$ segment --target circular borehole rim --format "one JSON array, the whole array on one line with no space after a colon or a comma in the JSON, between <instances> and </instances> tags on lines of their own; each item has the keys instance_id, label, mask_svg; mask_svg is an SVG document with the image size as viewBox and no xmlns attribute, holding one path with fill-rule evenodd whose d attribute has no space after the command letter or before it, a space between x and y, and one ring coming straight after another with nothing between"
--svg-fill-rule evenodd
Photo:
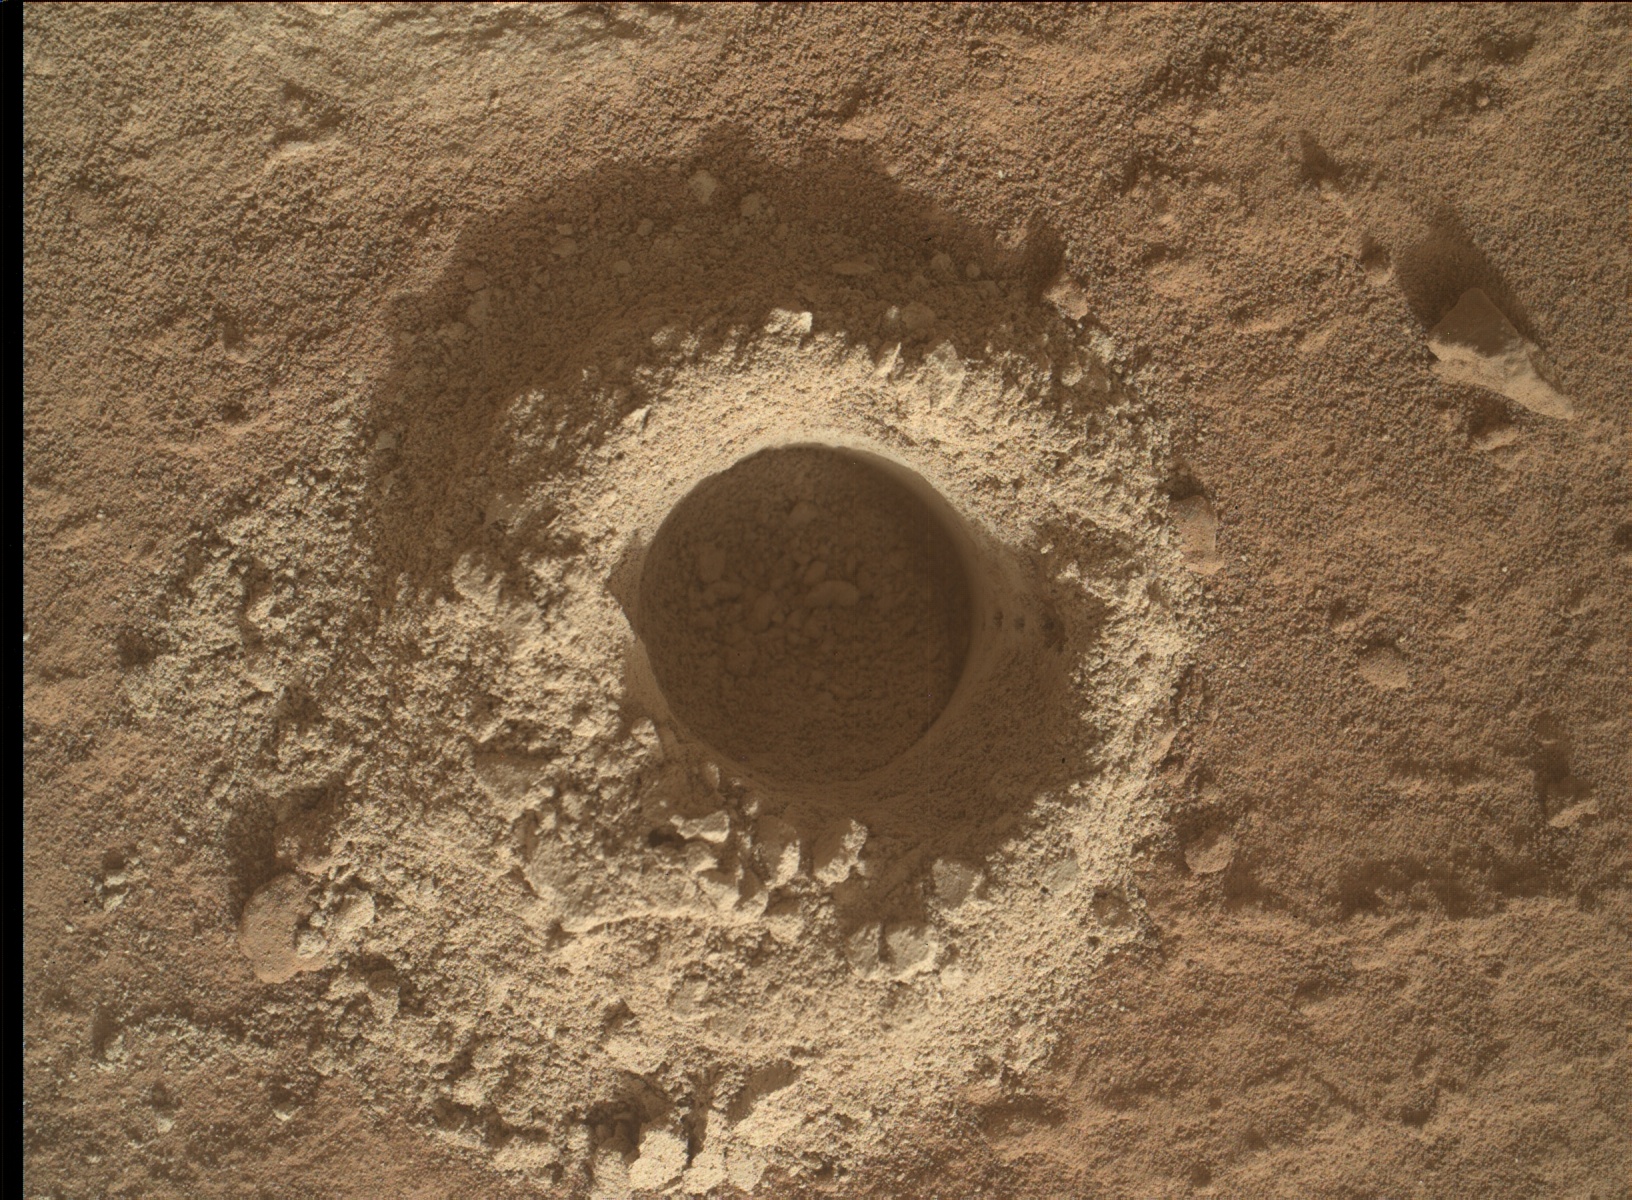
<instances>
[{"instance_id":1,"label":"circular borehole rim","mask_svg":"<svg viewBox=\"0 0 1632 1200\"><path fill-rule=\"evenodd\" d=\"M784 790L847 788L868 785L922 752L966 706L993 663L1000 624L997 580L1001 575L990 543L923 473L884 450L845 439L808 437L784 441L766 441L747 450L719 468L694 476L666 510L630 571L629 603L625 604L643 668L640 672L672 724L735 775L756 778ZM954 549L968 604L968 634L957 678L945 704L918 737L887 760L855 776L843 778L788 778L745 762L698 732L662 687L652 654L651 623L641 612L652 554L678 510L705 483L766 452L810 450L841 456L877 472L899 486L924 507Z\"/></svg>"}]
</instances>

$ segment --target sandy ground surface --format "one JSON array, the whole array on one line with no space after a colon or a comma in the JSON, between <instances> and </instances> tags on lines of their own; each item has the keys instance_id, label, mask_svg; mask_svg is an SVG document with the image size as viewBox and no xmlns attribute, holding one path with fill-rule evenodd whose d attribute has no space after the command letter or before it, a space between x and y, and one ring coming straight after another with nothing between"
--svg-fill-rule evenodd
<instances>
[{"instance_id":1,"label":"sandy ground surface","mask_svg":"<svg viewBox=\"0 0 1632 1200\"><path fill-rule=\"evenodd\" d=\"M29 7L24 10L24 1181L30 1197L596 1195L1615 1197L1629 1194L1629 895L1628 126L1632 27L1627 6L744 7L661 5ZM640 570L667 514L695 483L766 446L845 446L901 463L944 517L974 590L936 617L901 518L822 524L876 484L788 473L649 558L670 574L643 590ZM743 696L776 707L732 761L696 733L743 721ZM943 683L866 707L923 665ZM857 781L922 725L946 705L917 748ZM969 643L969 666L945 704L946 663Z\"/></svg>"}]
</instances>

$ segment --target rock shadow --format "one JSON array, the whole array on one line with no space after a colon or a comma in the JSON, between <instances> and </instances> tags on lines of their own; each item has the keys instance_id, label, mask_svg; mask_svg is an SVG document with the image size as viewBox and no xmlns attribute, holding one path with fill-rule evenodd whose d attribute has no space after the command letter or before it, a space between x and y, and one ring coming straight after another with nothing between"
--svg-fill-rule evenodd
<instances>
[{"instance_id":1,"label":"rock shadow","mask_svg":"<svg viewBox=\"0 0 1632 1200\"><path fill-rule=\"evenodd\" d=\"M1473 239L1460 215L1448 204L1441 205L1428 216L1426 233L1394 254L1396 278L1409 307L1425 329L1436 325L1469 289L1481 288L1527 340L1539 343L1531 317L1498 268Z\"/></svg>"},{"instance_id":2,"label":"rock shadow","mask_svg":"<svg viewBox=\"0 0 1632 1200\"><path fill-rule=\"evenodd\" d=\"M506 413L517 395L597 374L619 391L618 367L664 330L678 330L706 354L731 342L734 330L761 328L774 309L812 312L814 333L839 331L876 349L897 339L909 367L948 337L966 357L981 359L1017 343L1061 262L1062 242L1040 219L1011 244L899 187L867 148L843 146L815 149L795 168L756 157L743 136L728 130L708 138L688 160L652 164L610 163L561 183L488 221L471 221L435 283L396 302L386 321L399 351L368 406L377 447L369 487L376 583L386 604L404 572L417 585L436 587L458 555L502 537L486 527L480 483ZM563 471L651 397L633 379L603 411L548 414L560 423L557 467ZM844 312L916 301L934 309L934 321L918 331L883 336L847 323Z\"/></svg>"}]
</instances>

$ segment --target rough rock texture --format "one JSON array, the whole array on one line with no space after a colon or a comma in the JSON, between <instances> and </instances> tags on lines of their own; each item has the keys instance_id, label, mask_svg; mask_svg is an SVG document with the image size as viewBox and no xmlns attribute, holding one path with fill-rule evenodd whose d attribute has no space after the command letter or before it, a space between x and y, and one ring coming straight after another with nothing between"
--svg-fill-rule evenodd
<instances>
[{"instance_id":1,"label":"rough rock texture","mask_svg":"<svg viewBox=\"0 0 1632 1200\"><path fill-rule=\"evenodd\" d=\"M36 1196L854 1195L1625 1196L1630 1167L1628 831L1632 537L1628 490L1628 9L1576 7L29 6L24 34L24 1189ZM970 569L988 603L958 695L924 739L876 773L826 786L762 776L686 733L630 621L650 538L695 484L767 446L814 443L877 453L923 478L971 530Z\"/></svg>"}]
</instances>

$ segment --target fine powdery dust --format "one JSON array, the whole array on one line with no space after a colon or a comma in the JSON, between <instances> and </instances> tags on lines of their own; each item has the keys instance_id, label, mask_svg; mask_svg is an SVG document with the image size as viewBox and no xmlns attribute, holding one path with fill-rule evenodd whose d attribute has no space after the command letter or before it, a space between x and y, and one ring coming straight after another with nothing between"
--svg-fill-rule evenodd
<instances>
[{"instance_id":1,"label":"fine powdery dust","mask_svg":"<svg viewBox=\"0 0 1632 1200\"><path fill-rule=\"evenodd\" d=\"M884 765L916 742L945 708L961 675L969 643L970 597L960 552L929 507L902 482L851 453L805 446L763 451L698 485L665 523L644 566L638 623L660 685L678 715L706 742L739 762L783 780L848 781Z\"/></svg>"},{"instance_id":2,"label":"fine powdery dust","mask_svg":"<svg viewBox=\"0 0 1632 1200\"><path fill-rule=\"evenodd\" d=\"M218 738L250 792L225 802L270 824L239 943L263 978L327 977L303 1019L321 1028L312 1059L516 1174L596 1190L754 1188L763 1175L849 1170L882 1147L894 1122L1046 1056L1061 1014L1108 953L1145 936L1129 855L1160 819L1146 782L1170 737L1175 683L1193 640L1194 583L1166 514L1164 432L1108 335L1084 330L1024 286L991 283L977 261L956 264L925 230L840 236L821 214L783 220L777 196L699 172L646 190L664 220L597 209L602 234L539 247L555 285L593 310L611 266L648 238L667 243L666 319L585 325L531 378L492 381L492 364L535 353L547 316L525 301L535 270L525 242L483 267L456 268L464 319L413 345L376 406L367 544L337 536L324 555L370 568L247 600L262 679L288 670L348 707L347 735L292 721L278 749L248 758L229 736L233 687L198 638L132 680L132 703ZM225 559L203 573L178 621L200 629L240 619L243 567ZM314 604L374 613L335 656L312 657L287 639ZM262 545L322 535L291 512L248 516L237 536ZM770 301L730 323L687 317L687 305L738 291ZM773 302L801 290L824 297L822 316Z\"/></svg>"}]
</instances>

